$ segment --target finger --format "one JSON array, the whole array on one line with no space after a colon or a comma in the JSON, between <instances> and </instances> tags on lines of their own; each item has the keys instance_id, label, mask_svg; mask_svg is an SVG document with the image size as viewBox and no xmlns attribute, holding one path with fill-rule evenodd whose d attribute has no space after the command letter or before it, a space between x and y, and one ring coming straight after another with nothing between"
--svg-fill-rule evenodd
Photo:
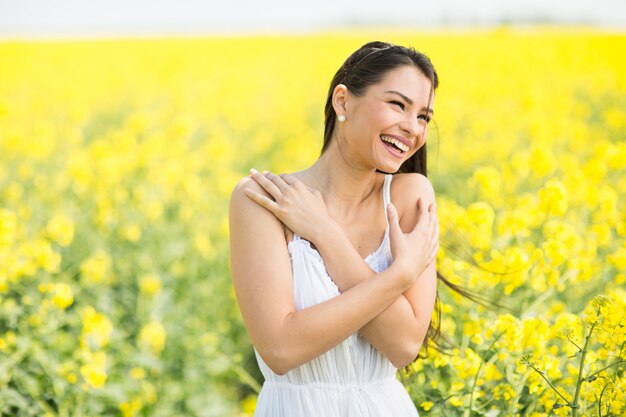
<instances>
[{"instance_id":1,"label":"finger","mask_svg":"<svg viewBox=\"0 0 626 417\"><path fill-rule=\"evenodd\" d=\"M413 229L410 233L424 233L428 231L429 219L429 213L425 209L423 199L419 197L417 203L419 211L419 215L418 220Z\"/></svg>"},{"instance_id":2,"label":"finger","mask_svg":"<svg viewBox=\"0 0 626 417\"><path fill-rule=\"evenodd\" d=\"M436 230L437 224L437 220L436 207L434 203L430 205L429 210L429 223L430 233L431 239L434 235Z\"/></svg>"},{"instance_id":3,"label":"finger","mask_svg":"<svg viewBox=\"0 0 626 417\"><path fill-rule=\"evenodd\" d=\"M435 224L435 228L433 234L438 240L439 238L439 216L437 216L437 206L435 203L435 214L433 218L433 223Z\"/></svg>"},{"instance_id":4,"label":"finger","mask_svg":"<svg viewBox=\"0 0 626 417\"><path fill-rule=\"evenodd\" d=\"M300 181L293 176L294 175L284 173L279 175L286 183L290 185L294 185L296 183Z\"/></svg>"},{"instance_id":5,"label":"finger","mask_svg":"<svg viewBox=\"0 0 626 417\"><path fill-rule=\"evenodd\" d=\"M433 233L433 238L438 239L439 239L440 230L439 226L438 217L435 217L434 221L435 225Z\"/></svg>"},{"instance_id":6,"label":"finger","mask_svg":"<svg viewBox=\"0 0 626 417\"><path fill-rule=\"evenodd\" d=\"M434 222L434 230L432 238L433 244L433 260L436 260L440 244L439 235L439 224L438 219L435 215L433 222ZM435 203L434 211L436 212L436 205Z\"/></svg>"},{"instance_id":7,"label":"finger","mask_svg":"<svg viewBox=\"0 0 626 417\"><path fill-rule=\"evenodd\" d=\"M276 214L279 207L277 203L269 198L258 193L253 190L245 188L244 192L248 197L272 213Z\"/></svg>"},{"instance_id":8,"label":"finger","mask_svg":"<svg viewBox=\"0 0 626 417\"><path fill-rule=\"evenodd\" d=\"M430 260L429 264L436 260L439 248L439 244L438 241L434 248L431 254Z\"/></svg>"},{"instance_id":9,"label":"finger","mask_svg":"<svg viewBox=\"0 0 626 417\"><path fill-rule=\"evenodd\" d=\"M275 185L281 192L282 193L284 193L285 189L289 186L282 177L273 173L269 171L263 171L263 175Z\"/></svg>"},{"instance_id":10,"label":"finger","mask_svg":"<svg viewBox=\"0 0 626 417\"><path fill-rule=\"evenodd\" d=\"M390 230L389 231L389 237L391 242L395 242L397 238L399 238L403 233L400 227L399 223L397 210L394 204L390 202L387 206L387 212Z\"/></svg>"},{"instance_id":11,"label":"finger","mask_svg":"<svg viewBox=\"0 0 626 417\"><path fill-rule=\"evenodd\" d=\"M278 187L264 175L260 173L254 169L250 169L250 174L253 179L261 186L276 200L282 195L282 190Z\"/></svg>"}]
</instances>

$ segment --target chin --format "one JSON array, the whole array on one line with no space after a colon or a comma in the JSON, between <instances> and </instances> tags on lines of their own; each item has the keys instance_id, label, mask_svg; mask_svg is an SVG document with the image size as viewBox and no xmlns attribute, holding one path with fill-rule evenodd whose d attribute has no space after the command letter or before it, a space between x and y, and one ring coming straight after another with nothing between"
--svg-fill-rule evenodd
<instances>
[{"instance_id":1,"label":"chin","mask_svg":"<svg viewBox=\"0 0 626 417\"><path fill-rule=\"evenodd\" d=\"M382 166L378 166L377 169L386 173L395 173L399 170L401 166L405 161L400 162L402 163L392 164L383 164Z\"/></svg>"}]
</instances>

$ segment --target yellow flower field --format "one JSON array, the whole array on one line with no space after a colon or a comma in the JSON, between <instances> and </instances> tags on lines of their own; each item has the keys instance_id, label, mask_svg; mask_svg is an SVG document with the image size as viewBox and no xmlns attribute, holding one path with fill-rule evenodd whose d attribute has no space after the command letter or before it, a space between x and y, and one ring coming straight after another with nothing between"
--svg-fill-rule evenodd
<instances>
[{"instance_id":1,"label":"yellow flower field","mask_svg":"<svg viewBox=\"0 0 626 417\"><path fill-rule=\"evenodd\" d=\"M228 199L235 184L252 168L288 172L304 169L318 157L322 144L323 106L331 76L351 52L369 40L379 39L412 46L430 56L442 81L435 100L435 116L428 140L430 178L437 194L442 240L438 268L449 279L504 306L487 309L440 286L441 329L451 345L447 355L431 348L400 377L423 416L622 416L626 411L626 86L626 35L582 28L499 29L416 32L377 31L329 33L305 36L0 42L0 416L251 416L262 379L231 288L228 254Z\"/></svg>"}]
</instances>

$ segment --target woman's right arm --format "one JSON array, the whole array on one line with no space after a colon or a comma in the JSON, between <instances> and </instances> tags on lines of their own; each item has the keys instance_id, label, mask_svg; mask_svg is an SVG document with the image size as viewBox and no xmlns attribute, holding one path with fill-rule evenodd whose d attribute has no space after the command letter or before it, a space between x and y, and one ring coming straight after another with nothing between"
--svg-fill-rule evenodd
<instances>
[{"instance_id":1,"label":"woman's right arm","mask_svg":"<svg viewBox=\"0 0 626 417\"><path fill-rule=\"evenodd\" d=\"M255 347L268 366L277 374L282 374L321 355L343 341L381 313L411 286L413 277L394 264L380 274L366 278L358 284L336 297L314 306L299 311L295 310L291 265L282 223L270 212L245 195L244 189L248 188L271 199L269 194L251 178L244 178L238 182L231 195L229 213L231 269L235 293L243 319Z\"/></svg>"}]
</instances>

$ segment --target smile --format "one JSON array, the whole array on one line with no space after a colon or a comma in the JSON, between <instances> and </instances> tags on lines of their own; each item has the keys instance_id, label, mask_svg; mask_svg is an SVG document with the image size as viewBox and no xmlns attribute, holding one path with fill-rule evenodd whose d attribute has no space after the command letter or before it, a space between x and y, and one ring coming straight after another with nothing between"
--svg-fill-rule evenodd
<instances>
[{"instance_id":1,"label":"smile","mask_svg":"<svg viewBox=\"0 0 626 417\"><path fill-rule=\"evenodd\" d=\"M410 149L406 144L405 144L394 138L385 135L381 135L380 139L382 140L386 148L396 155L401 156Z\"/></svg>"}]
</instances>

